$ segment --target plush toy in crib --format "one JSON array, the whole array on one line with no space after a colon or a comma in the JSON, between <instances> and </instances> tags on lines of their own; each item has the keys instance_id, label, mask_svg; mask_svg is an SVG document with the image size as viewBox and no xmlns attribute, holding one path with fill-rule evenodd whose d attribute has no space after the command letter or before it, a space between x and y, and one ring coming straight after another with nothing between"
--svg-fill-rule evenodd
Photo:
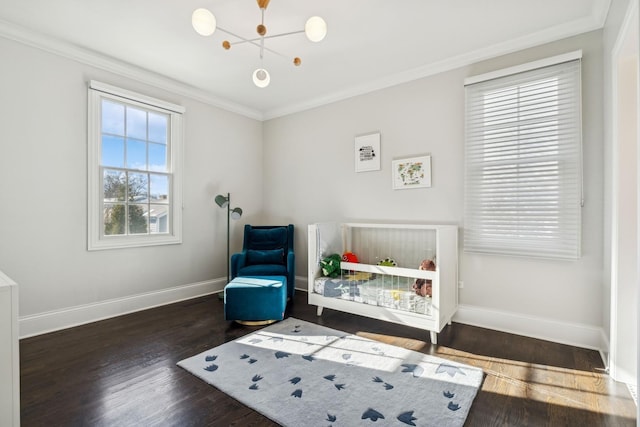
<instances>
[{"instance_id":1,"label":"plush toy in crib","mask_svg":"<svg viewBox=\"0 0 640 427\"><path fill-rule=\"evenodd\" d=\"M323 259L320 263L322 270L323 276L334 278L340 274L340 268L341 256L338 254L333 254Z\"/></svg>"},{"instance_id":2,"label":"plush toy in crib","mask_svg":"<svg viewBox=\"0 0 640 427\"><path fill-rule=\"evenodd\" d=\"M433 260L430 260L426 259L422 261L419 267L419 270L432 271L436 271L436 266Z\"/></svg>"},{"instance_id":3,"label":"plush toy in crib","mask_svg":"<svg viewBox=\"0 0 640 427\"><path fill-rule=\"evenodd\" d=\"M415 280L413 287L417 295L425 297L426 296L432 297L432 280L428 279L422 279L420 278ZM418 270L436 271L436 266L433 260L429 260L425 259L421 263Z\"/></svg>"},{"instance_id":4,"label":"plush toy in crib","mask_svg":"<svg viewBox=\"0 0 640 427\"><path fill-rule=\"evenodd\" d=\"M381 266L396 267L397 265L396 261L391 258L385 258L377 263L377 265Z\"/></svg>"},{"instance_id":5,"label":"plush toy in crib","mask_svg":"<svg viewBox=\"0 0 640 427\"><path fill-rule=\"evenodd\" d=\"M352 252L345 252L342 257L342 261L346 262L355 263L359 263L358 257Z\"/></svg>"}]
</instances>

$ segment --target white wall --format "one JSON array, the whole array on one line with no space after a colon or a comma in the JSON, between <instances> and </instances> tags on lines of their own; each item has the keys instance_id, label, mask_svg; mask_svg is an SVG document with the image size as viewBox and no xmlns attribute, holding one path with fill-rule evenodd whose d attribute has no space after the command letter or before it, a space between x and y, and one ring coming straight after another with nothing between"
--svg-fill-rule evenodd
<instances>
[{"instance_id":1,"label":"white wall","mask_svg":"<svg viewBox=\"0 0 640 427\"><path fill-rule=\"evenodd\" d=\"M618 7L625 3L623 9L612 9L605 31L606 78L605 85L608 101L605 115L607 127L605 149L611 165L606 171L606 198L608 241L606 245L606 282L611 294L609 315L610 337L610 372L613 378L620 381L636 384L637 362L638 236L638 57L638 0L631 2L618 2ZM634 5L633 10L628 7Z\"/></svg>"},{"instance_id":2,"label":"white wall","mask_svg":"<svg viewBox=\"0 0 640 427\"><path fill-rule=\"evenodd\" d=\"M603 243L604 259L603 289L602 296L603 318L603 329L608 342L611 338L610 332L611 324L611 284L612 268L611 264L612 248L611 244L612 236L612 223L613 173L613 79L612 72L614 68L612 61L613 50L616 43L627 11L631 0L612 0L603 31L604 94L603 98L604 114L604 153L603 157L604 169L604 239Z\"/></svg>"},{"instance_id":3,"label":"white wall","mask_svg":"<svg viewBox=\"0 0 640 427\"><path fill-rule=\"evenodd\" d=\"M108 316L119 310L133 310L142 305L187 297L223 286L222 278L226 277L226 213L212 202L218 192L231 192L235 204L244 208L245 214L240 223L234 223L234 248L241 246L242 224L258 218L262 204L261 188L257 184L262 178L262 123L59 56L15 42L0 38L0 83L2 128L0 146L0 269L21 284L20 294L21 336L59 327L65 323L82 322L86 316ZM87 82L91 78L185 106L184 228L182 245L87 252Z\"/></svg>"},{"instance_id":4,"label":"white wall","mask_svg":"<svg viewBox=\"0 0 640 427\"><path fill-rule=\"evenodd\" d=\"M265 215L272 222L293 222L297 228L297 276L306 274L306 224L314 222L332 220L425 222L463 224L464 132L464 78L470 76L579 49L583 49L583 122L585 194L586 203L583 212L583 257L577 261L541 261L507 257L460 254L460 278L465 283L460 292L460 321L596 348L601 348L603 245L602 214L603 210L602 165L602 33L598 31L519 52L300 113L268 121L264 125L265 163L264 197L271 202L265 205ZM396 191L391 190L391 160L424 154L432 154L432 188ZM354 173L354 136L374 131L381 131L382 171Z\"/></svg>"},{"instance_id":5,"label":"white wall","mask_svg":"<svg viewBox=\"0 0 640 427\"><path fill-rule=\"evenodd\" d=\"M637 227L638 213L637 209L638 201L638 153L637 148L638 133L638 100L637 95L638 83L637 52L635 57L627 57L619 64L618 71L618 129L616 141L617 150L615 171L617 178L616 216L617 220L616 228L617 234L615 241L616 254L614 263L616 285L612 287L615 293L612 297L615 301L615 311L616 321L611 322L617 329L612 335L617 335L612 344L616 343L618 348L615 356L616 372L614 378L623 379L628 383L635 383L636 356L638 277L638 231Z\"/></svg>"}]
</instances>

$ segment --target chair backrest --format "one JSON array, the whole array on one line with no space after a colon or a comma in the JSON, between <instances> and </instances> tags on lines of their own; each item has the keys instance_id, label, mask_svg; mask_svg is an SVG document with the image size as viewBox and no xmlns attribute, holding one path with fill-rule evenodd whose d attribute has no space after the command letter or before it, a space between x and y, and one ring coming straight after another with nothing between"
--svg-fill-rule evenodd
<instances>
[{"instance_id":1,"label":"chair backrest","mask_svg":"<svg viewBox=\"0 0 640 427\"><path fill-rule=\"evenodd\" d=\"M263 250L282 249L285 253L292 251L294 242L293 235L294 226L290 224L286 226L253 226L246 223L244 233L243 250Z\"/></svg>"}]
</instances>

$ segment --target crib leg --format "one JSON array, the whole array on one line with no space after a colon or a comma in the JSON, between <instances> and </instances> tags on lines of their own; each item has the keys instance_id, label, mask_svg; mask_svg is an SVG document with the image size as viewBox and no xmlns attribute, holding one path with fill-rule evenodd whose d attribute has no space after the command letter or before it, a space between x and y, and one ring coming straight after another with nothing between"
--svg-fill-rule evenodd
<instances>
[{"instance_id":1,"label":"crib leg","mask_svg":"<svg viewBox=\"0 0 640 427\"><path fill-rule=\"evenodd\" d=\"M321 316L323 311L323 307L322 306L318 306L317 309L317 316Z\"/></svg>"},{"instance_id":2,"label":"crib leg","mask_svg":"<svg viewBox=\"0 0 640 427\"><path fill-rule=\"evenodd\" d=\"M431 343L435 345L437 344L437 333L435 331L431 331L430 334Z\"/></svg>"}]
</instances>

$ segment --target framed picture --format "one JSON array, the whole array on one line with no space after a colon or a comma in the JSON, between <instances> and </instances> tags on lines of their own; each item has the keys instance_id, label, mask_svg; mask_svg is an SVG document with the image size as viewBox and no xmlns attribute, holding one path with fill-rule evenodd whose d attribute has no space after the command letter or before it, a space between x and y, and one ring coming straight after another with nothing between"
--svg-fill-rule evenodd
<instances>
[{"instance_id":1,"label":"framed picture","mask_svg":"<svg viewBox=\"0 0 640 427\"><path fill-rule=\"evenodd\" d=\"M406 189L431 187L431 156L416 157L392 161L392 185L393 189Z\"/></svg>"},{"instance_id":2,"label":"framed picture","mask_svg":"<svg viewBox=\"0 0 640 427\"><path fill-rule=\"evenodd\" d=\"M355 161L355 171L358 172L373 171L380 170L380 133L374 133L355 137L354 151Z\"/></svg>"}]
</instances>

